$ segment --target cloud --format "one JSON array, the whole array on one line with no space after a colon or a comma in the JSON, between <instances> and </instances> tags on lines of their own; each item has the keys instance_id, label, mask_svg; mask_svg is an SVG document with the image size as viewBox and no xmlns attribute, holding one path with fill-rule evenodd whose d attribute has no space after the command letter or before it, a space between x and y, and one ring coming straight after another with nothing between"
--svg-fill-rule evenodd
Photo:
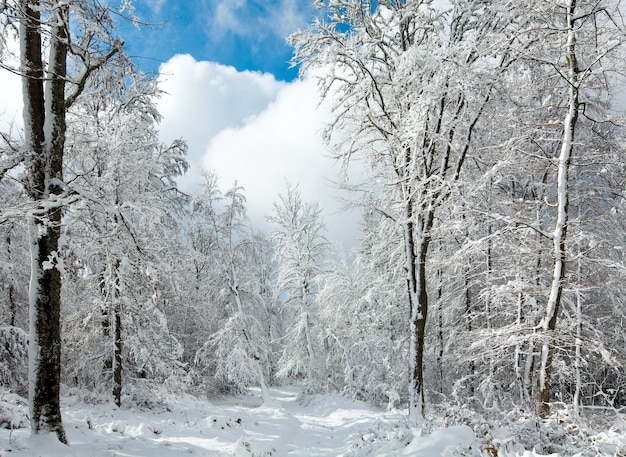
<instances>
[{"instance_id":1,"label":"cloud","mask_svg":"<svg viewBox=\"0 0 626 457\"><path fill-rule=\"evenodd\" d=\"M249 38L267 39L270 35L281 40L298 29L305 26L310 21L311 4L310 0L279 0L275 1L259 0L220 0L214 2L213 7L209 8L208 15L210 25L208 29L211 33L226 34Z\"/></svg>"},{"instance_id":2,"label":"cloud","mask_svg":"<svg viewBox=\"0 0 626 457\"><path fill-rule=\"evenodd\" d=\"M236 180L245 189L250 217L255 228L270 229L264 220L271 212L279 193L285 193L285 180L299 185L304 199L319 202L322 207L332 240L353 246L356 232L356 214L337 215L340 205L335 197L336 192L330 182L336 178L338 170L321 141L320 132L331 117L325 107L318 108L318 96L315 82L311 77L288 83L278 81L270 74L246 71L238 71L231 67L209 62L197 61L188 55L179 55L160 66L160 88L166 92L157 103L163 119L159 127L162 141L167 142L180 138L187 140L190 148L188 158L192 168L186 176L179 180L182 189L188 192L199 191L203 169L215 171L219 175L221 188L226 191ZM0 71L0 83L6 90L0 121L0 127L4 132L11 120L21 123L21 84L19 78L6 71Z\"/></svg>"},{"instance_id":3,"label":"cloud","mask_svg":"<svg viewBox=\"0 0 626 457\"><path fill-rule=\"evenodd\" d=\"M278 36L282 37L286 37L299 29L306 27L310 23L312 12L311 7L304 7L302 0L281 0L275 9L270 10L269 19L270 24L273 24L273 29ZM306 6L310 5L309 1Z\"/></svg>"},{"instance_id":4,"label":"cloud","mask_svg":"<svg viewBox=\"0 0 626 457\"><path fill-rule=\"evenodd\" d=\"M277 97L264 111L249 119L241 126L222 130L212 139L203 157L202 167L217 171L226 186L237 180L238 184L245 188L252 219L260 220L271 211L271 204L285 188L285 180L299 184L304 197L312 200L321 199L326 206L336 207L330 200L328 181L336 174L331 170L333 161L328 158L319 133L328 116L326 110L317 108L315 81L307 79L294 81L282 88Z\"/></svg>"},{"instance_id":5,"label":"cloud","mask_svg":"<svg viewBox=\"0 0 626 457\"><path fill-rule=\"evenodd\" d=\"M212 139L203 157L202 167L216 171L221 178L222 188L229 187L235 182L245 189L250 219L257 229L272 230L266 221L266 216L271 214L273 202L286 190L286 181L299 186L304 200L320 203L331 241L342 244L347 248L354 247L359 232L357 226L358 215L356 211L342 213L342 203L337 199L338 191L332 182L337 180L339 166L330 156L328 149L322 142L321 131L331 119L331 114L325 105L318 106L318 90L314 78L306 78L287 84L281 89L276 98L264 111L246 121L242 126L224 129Z\"/></svg>"},{"instance_id":6,"label":"cloud","mask_svg":"<svg viewBox=\"0 0 626 457\"><path fill-rule=\"evenodd\" d=\"M150 9L156 13L161 13L162 10L167 0L147 0L146 2Z\"/></svg>"},{"instance_id":7,"label":"cloud","mask_svg":"<svg viewBox=\"0 0 626 457\"><path fill-rule=\"evenodd\" d=\"M214 13L212 14L213 20L213 26L223 33L228 32L242 33L248 30L248 28L243 26L241 19L245 11L247 0L228 0L226 1L221 1L216 3Z\"/></svg>"},{"instance_id":8,"label":"cloud","mask_svg":"<svg viewBox=\"0 0 626 457\"><path fill-rule=\"evenodd\" d=\"M299 186L304 200L320 202L332 239L350 246L354 245L356 226L356 214L338 215L340 204L335 197L336 192L330 181L336 178L338 169L322 142L320 133L330 118L329 111L323 106L318 108L318 94L315 81L311 78L298 79L290 83L277 82L271 75L252 72L238 72L232 68L208 62L197 62L189 56L176 56L161 67L162 88L171 94L158 103L164 117L161 128L162 138L186 138L191 148L189 159L192 166L191 177L185 177L182 183L184 189L198 191L202 169L215 171L220 178L219 184L224 192L236 182L245 189L249 216L255 228L269 230L265 217L271 213L273 203L285 189L285 179Z\"/></svg>"},{"instance_id":9,"label":"cloud","mask_svg":"<svg viewBox=\"0 0 626 457\"><path fill-rule=\"evenodd\" d=\"M188 142L189 148L188 160L193 164L200 164L202 156L211 139L223 129L236 127L244 124L246 120L264 110L275 97L285 83L277 81L271 74L247 71L239 72L232 67L210 62L200 62L188 55L177 55L161 66L159 79L160 87L165 93L158 102L158 107L163 117L160 127L162 141L168 142L182 137ZM184 190L191 190L201 182L200 167L196 165L180 183Z\"/></svg>"},{"instance_id":10,"label":"cloud","mask_svg":"<svg viewBox=\"0 0 626 457\"><path fill-rule=\"evenodd\" d=\"M16 129L20 129L23 127L22 112L23 105L21 83L20 78L16 75L7 71L0 70L0 85L3 89L2 106L0 109L0 131L4 133L12 131L12 137L16 135Z\"/></svg>"}]
</instances>

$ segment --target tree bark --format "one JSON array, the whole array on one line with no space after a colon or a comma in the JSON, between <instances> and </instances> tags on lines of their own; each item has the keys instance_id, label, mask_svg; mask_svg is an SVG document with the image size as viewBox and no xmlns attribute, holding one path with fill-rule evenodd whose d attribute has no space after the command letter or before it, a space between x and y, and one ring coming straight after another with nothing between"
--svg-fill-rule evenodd
<instances>
[{"instance_id":1,"label":"tree bark","mask_svg":"<svg viewBox=\"0 0 626 457\"><path fill-rule=\"evenodd\" d=\"M17 317L18 305L16 301L15 294L15 278L10 276L9 280L8 291L9 313L9 325L13 327L16 326L17 321ZM11 233L12 227L8 228L8 233L6 237L7 251L7 256L12 264L13 261L12 256L12 242Z\"/></svg>"},{"instance_id":2,"label":"tree bark","mask_svg":"<svg viewBox=\"0 0 626 457\"><path fill-rule=\"evenodd\" d=\"M558 159L557 184L557 218L553 235L554 257L554 264L550 294L546 308L546 313L540 325L543 337L540 355L535 402L536 415L545 419L550 413L550 385L552 368L554 337L558 315L560 308L565 277L566 257L566 246L569 203L568 185L569 181L569 170L574 147L575 128L578 117L579 101L578 95L579 81L579 71L576 52L575 22L576 0L568 0L566 8L566 24L567 38L566 49L568 96L568 110L563 123L563 134L560 153Z\"/></svg>"},{"instance_id":3,"label":"tree bark","mask_svg":"<svg viewBox=\"0 0 626 457\"><path fill-rule=\"evenodd\" d=\"M444 339L444 329L443 314L442 297L443 293L442 278L442 273L441 269L438 269L437 274L438 279L437 294L437 341L438 345L437 352L437 367L439 386L439 391L442 396L446 394L444 387L445 379L445 375L443 365L444 352L445 348Z\"/></svg>"},{"instance_id":4,"label":"tree bark","mask_svg":"<svg viewBox=\"0 0 626 457\"><path fill-rule=\"evenodd\" d=\"M407 221L405 225L405 256L407 272L407 282L410 310L409 389L409 416L416 418L425 416L424 365L424 356L426 325L428 310L428 294L426 286L426 262L428 249L430 242L430 232L434 217L433 210L424 210L419 214L417 224L413 223L413 207L412 200L407 200L405 209Z\"/></svg>"},{"instance_id":5,"label":"tree bark","mask_svg":"<svg viewBox=\"0 0 626 457\"><path fill-rule=\"evenodd\" d=\"M62 170L65 135L65 87L67 44L67 5L57 6L54 12L55 19L51 31L46 93L43 86L44 74L42 52L42 33L39 1L22 0L21 4L20 35L22 56L25 138L27 180L25 184L26 191L34 204L34 211L29 218L31 259L30 309L29 382L30 413L32 433L37 434L41 432L55 433L61 442L67 443L61 417L60 400L61 350L60 313L61 274L57 266L58 245L61 221L61 209L57 202L51 202L61 192L58 183L62 181Z\"/></svg>"},{"instance_id":6,"label":"tree bark","mask_svg":"<svg viewBox=\"0 0 626 457\"><path fill-rule=\"evenodd\" d=\"M119 297L116 296L116 299L114 307L114 318L115 334L113 374L113 395L116 406L121 407L122 378L122 371L123 367L122 362L122 351L123 347L122 336L122 329L121 310L119 304Z\"/></svg>"}]
</instances>

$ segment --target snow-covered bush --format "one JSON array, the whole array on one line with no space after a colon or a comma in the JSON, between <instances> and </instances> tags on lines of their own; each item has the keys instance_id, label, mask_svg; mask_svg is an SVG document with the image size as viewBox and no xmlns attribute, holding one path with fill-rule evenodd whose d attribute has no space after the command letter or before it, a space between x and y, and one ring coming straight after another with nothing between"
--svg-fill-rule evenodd
<instances>
[{"instance_id":1,"label":"snow-covered bush","mask_svg":"<svg viewBox=\"0 0 626 457\"><path fill-rule=\"evenodd\" d=\"M30 424L27 413L27 400L18 395L5 391L0 394L0 427L8 429L15 429L28 427Z\"/></svg>"},{"instance_id":2,"label":"snow-covered bush","mask_svg":"<svg viewBox=\"0 0 626 457\"><path fill-rule=\"evenodd\" d=\"M20 395L26 396L28 392L28 336L26 332L20 328L12 326L0 326L0 384L5 387Z\"/></svg>"},{"instance_id":3,"label":"snow-covered bush","mask_svg":"<svg viewBox=\"0 0 626 457\"><path fill-rule=\"evenodd\" d=\"M265 371L268 366L268 358L267 347L261 332L261 327L257 321L248 316L236 312L226 322L223 328L213 335L199 351L196 356L196 366L204 372L207 370L217 382L221 384L225 390L241 393L248 387L257 386L262 383L267 375Z\"/></svg>"}]
</instances>

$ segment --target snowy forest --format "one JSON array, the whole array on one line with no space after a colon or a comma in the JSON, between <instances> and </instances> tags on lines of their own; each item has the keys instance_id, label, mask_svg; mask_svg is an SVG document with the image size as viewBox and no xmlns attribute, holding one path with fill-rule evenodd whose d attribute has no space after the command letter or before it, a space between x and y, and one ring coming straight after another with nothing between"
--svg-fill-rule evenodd
<instances>
[{"instance_id":1,"label":"snowy forest","mask_svg":"<svg viewBox=\"0 0 626 457\"><path fill-rule=\"evenodd\" d=\"M218 185L219 170L206 172L201 192L182 193L176 182L187 170L185 139L164 145L159 138L158 83L134 64L115 25L121 18L137 22L131 1L59 0L6 0L1 2L0 69L20 74L23 88L23 127L1 132L0 161L0 420L7 429L25 428L34 435L49 434L70 445L61 412L68 391L88 404L151 407L167 394L183 394L205 399L254 396L267 403L273 387L299 385L303 396L330 396L364 402L383 411L398 411L406 428L427 430L462 425L472 428L480 444L472 455L505 456L506 443L493 441L493 424L507 427L518 448L562 455L626 455L626 442L600 444L599 434L626 434L626 178L625 7L617 0L315 0L320 14L304 29L287 38L294 49L293 64L317 77L320 99L332 105L334 119L322 134L342 170L337 180L361 215L357 246L348 253L328 242L322 207L289 179L267 219L273 229L262 233L246 217L246 192L236 182L224 189ZM407 440L400 436L381 433L377 440ZM6 43L18 38L18 55Z\"/></svg>"}]
</instances>

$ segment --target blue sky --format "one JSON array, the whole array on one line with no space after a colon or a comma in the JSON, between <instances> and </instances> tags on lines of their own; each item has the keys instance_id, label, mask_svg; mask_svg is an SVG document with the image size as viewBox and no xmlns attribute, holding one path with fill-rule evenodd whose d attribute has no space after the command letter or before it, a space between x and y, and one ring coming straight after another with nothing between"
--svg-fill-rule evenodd
<instances>
[{"instance_id":1,"label":"blue sky","mask_svg":"<svg viewBox=\"0 0 626 457\"><path fill-rule=\"evenodd\" d=\"M136 15L147 24L135 29L128 24L122 26L122 32L126 40L127 51L144 70L157 72L160 64L175 55L187 53L193 56L196 60L209 61L232 66L239 70L252 70L272 73L279 80L290 81L297 77L297 70L289 65L293 50L285 41L286 36L309 24L315 12L310 0L139 0L134 3Z\"/></svg>"}]
</instances>

